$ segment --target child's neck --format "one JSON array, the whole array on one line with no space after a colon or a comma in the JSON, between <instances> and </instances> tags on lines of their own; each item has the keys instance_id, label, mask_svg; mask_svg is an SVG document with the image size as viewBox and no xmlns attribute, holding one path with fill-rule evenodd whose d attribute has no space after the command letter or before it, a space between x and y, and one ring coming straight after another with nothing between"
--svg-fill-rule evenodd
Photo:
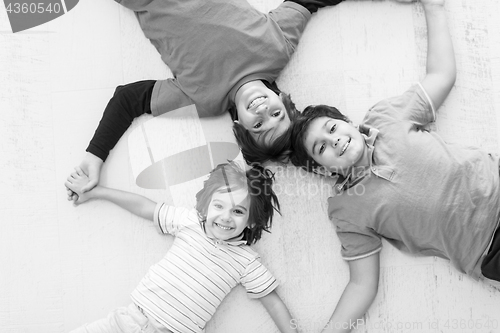
<instances>
[{"instance_id":1,"label":"child's neck","mask_svg":"<svg viewBox=\"0 0 500 333\"><path fill-rule=\"evenodd\" d=\"M362 154L358 160L354 163L352 167L345 171L348 171L342 173L345 177L352 173L353 169L358 168L370 167L370 151L368 146L366 143L365 138L363 135L364 144L364 148Z\"/></svg>"},{"instance_id":2,"label":"child's neck","mask_svg":"<svg viewBox=\"0 0 500 333\"><path fill-rule=\"evenodd\" d=\"M370 151L368 146L365 140L364 145L365 143L363 153L358 162L355 166L363 167L370 166ZM364 136L363 139L365 139Z\"/></svg>"}]
</instances>

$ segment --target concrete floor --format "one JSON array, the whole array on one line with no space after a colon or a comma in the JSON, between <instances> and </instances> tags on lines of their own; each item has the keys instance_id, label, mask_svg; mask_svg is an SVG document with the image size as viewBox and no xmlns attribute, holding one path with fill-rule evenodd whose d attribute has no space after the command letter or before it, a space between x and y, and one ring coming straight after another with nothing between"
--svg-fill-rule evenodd
<instances>
[{"instance_id":1,"label":"concrete floor","mask_svg":"<svg viewBox=\"0 0 500 333\"><path fill-rule=\"evenodd\" d=\"M160 79L170 75L154 49L144 37L132 13L111 1L82 0L74 9L58 19L23 33L11 34L5 11L0 10L0 171L0 333L63 333L87 322L103 318L112 308L129 304L129 294L151 265L163 256L171 242L171 238L159 236L150 224L106 202L92 202L76 208L67 202L63 182L74 166L78 164L108 101L117 85L144 79ZM291 94L299 108L320 103L336 105L356 122L361 120L368 108L381 99L401 93L424 75L426 39L424 15L419 4L402 5L387 1L347 1L335 8L323 9L310 21L293 58L278 80L280 87ZM283 216L277 217L270 235L265 235L256 248L262 255L262 260L275 274L281 283L278 292L292 311L302 332L319 332L331 314L348 278L348 267L339 256L340 244L326 215L326 201L329 191L327 181L300 172L292 166L284 167L272 165L277 174L276 189L280 196ZM366 324L356 332L500 332L500 291L482 282L477 282L457 271L445 261L437 258L417 258L401 253L385 242L382 254L381 284L377 298L366 315ZM457 57L458 79L455 87L439 112L438 130L448 141L462 141L496 152L500 152L500 1L448 0L446 7ZM135 184L136 166L142 162L126 138L152 118L143 115L113 150L104 167L102 181L104 185L141 193L155 200L192 204L193 190L180 190L186 198L174 198L164 190L145 190ZM207 328L206 332L278 332L260 303L247 299L242 288L237 288L228 296ZM251 0L251 4L264 12L276 7L281 0ZM217 119L222 126L228 118Z\"/></svg>"}]
</instances>

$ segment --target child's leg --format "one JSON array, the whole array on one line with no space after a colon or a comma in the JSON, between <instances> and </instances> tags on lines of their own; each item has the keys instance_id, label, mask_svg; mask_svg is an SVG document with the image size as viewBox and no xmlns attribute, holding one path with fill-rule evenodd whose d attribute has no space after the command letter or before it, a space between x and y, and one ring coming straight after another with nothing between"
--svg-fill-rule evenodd
<instances>
[{"instance_id":1,"label":"child's leg","mask_svg":"<svg viewBox=\"0 0 500 333\"><path fill-rule=\"evenodd\" d=\"M157 333L158 331L150 324L148 319L140 312L134 304L132 304L127 307L120 307L111 312L107 317L91 323L90 324L86 324L81 327L71 331L70 333Z\"/></svg>"}]
</instances>

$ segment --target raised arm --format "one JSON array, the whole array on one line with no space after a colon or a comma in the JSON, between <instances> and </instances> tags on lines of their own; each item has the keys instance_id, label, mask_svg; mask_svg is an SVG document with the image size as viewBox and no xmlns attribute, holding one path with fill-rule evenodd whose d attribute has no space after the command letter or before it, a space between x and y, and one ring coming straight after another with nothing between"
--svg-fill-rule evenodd
<instances>
[{"instance_id":1,"label":"raised arm","mask_svg":"<svg viewBox=\"0 0 500 333\"><path fill-rule=\"evenodd\" d=\"M323 332L350 332L352 329L364 324L361 319L372 303L378 291L379 271L379 252L368 257L356 260L349 261L350 279L339 301L333 314Z\"/></svg>"},{"instance_id":2,"label":"raised arm","mask_svg":"<svg viewBox=\"0 0 500 333\"><path fill-rule=\"evenodd\" d=\"M432 101L435 109L438 109L448 95L455 82L456 76L456 64L454 51L448 26L444 6L445 0L420 0L423 6L425 13L427 25L428 46L427 55L427 64L426 75L422 82L422 85Z\"/></svg>"},{"instance_id":3,"label":"raised arm","mask_svg":"<svg viewBox=\"0 0 500 333\"><path fill-rule=\"evenodd\" d=\"M70 175L64 185L78 196L74 203L76 206L91 199L101 199L109 201L138 216L152 221L154 217L154 213L156 205L155 202L141 195L114 189L98 186L95 187L91 190L84 193L82 189L88 184L89 179L79 167L76 167L74 172Z\"/></svg>"},{"instance_id":4,"label":"raised arm","mask_svg":"<svg viewBox=\"0 0 500 333\"><path fill-rule=\"evenodd\" d=\"M265 296L259 299L279 329L281 333L290 332L297 332L294 324L293 326L292 318L288 310L288 309L279 296L276 292L277 291L273 291Z\"/></svg>"}]
</instances>

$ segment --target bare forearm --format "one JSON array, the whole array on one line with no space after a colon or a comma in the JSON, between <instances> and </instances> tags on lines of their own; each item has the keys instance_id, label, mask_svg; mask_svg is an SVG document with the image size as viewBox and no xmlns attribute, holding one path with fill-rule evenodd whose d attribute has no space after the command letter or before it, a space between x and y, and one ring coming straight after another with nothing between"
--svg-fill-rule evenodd
<instances>
[{"instance_id":1,"label":"bare forearm","mask_svg":"<svg viewBox=\"0 0 500 333\"><path fill-rule=\"evenodd\" d=\"M279 296L274 290L268 295L261 298L260 300L272 318L276 325L279 329L281 333L288 333L297 332L296 325L293 324L292 318L288 309Z\"/></svg>"},{"instance_id":2,"label":"bare forearm","mask_svg":"<svg viewBox=\"0 0 500 333\"><path fill-rule=\"evenodd\" d=\"M362 318L372 303L376 295L376 290L371 290L355 284L349 283L346 287L342 296L338 303L336 308L332 316L323 331L324 332L332 333L349 332L359 326L362 327L364 324Z\"/></svg>"},{"instance_id":3,"label":"bare forearm","mask_svg":"<svg viewBox=\"0 0 500 333\"><path fill-rule=\"evenodd\" d=\"M98 199L107 200L138 216L149 220L153 220L156 203L153 201L141 195L136 194L115 189L105 188L107 187L98 186L88 193L91 198Z\"/></svg>"},{"instance_id":4,"label":"bare forearm","mask_svg":"<svg viewBox=\"0 0 500 333\"><path fill-rule=\"evenodd\" d=\"M452 42L448 27L444 4L429 4L422 2L426 16L428 36L427 67L427 74L433 74L444 75L454 82L456 74L456 65L454 51Z\"/></svg>"},{"instance_id":5,"label":"bare forearm","mask_svg":"<svg viewBox=\"0 0 500 333\"><path fill-rule=\"evenodd\" d=\"M379 252L367 257L355 260L349 261L350 279L348 284L345 289L329 322L323 332L350 332L352 329L365 323L360 320L372 303L378 291L379 269Z\"/></svg>"}]
</instances>

